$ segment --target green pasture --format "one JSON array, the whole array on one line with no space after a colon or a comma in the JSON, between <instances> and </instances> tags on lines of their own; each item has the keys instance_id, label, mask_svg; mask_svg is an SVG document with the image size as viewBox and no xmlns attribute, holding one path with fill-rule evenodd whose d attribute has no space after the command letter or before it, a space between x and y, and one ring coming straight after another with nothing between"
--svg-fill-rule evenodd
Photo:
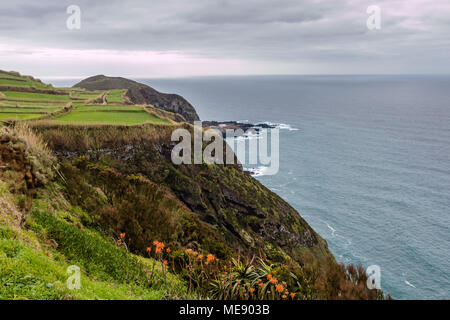
<instances>
[{"instance_id":1,"label":"green pasture","mask_svg":"<svg viewBox=\"0 0 450 320\"><path fill-rule=\"evenodd\" d=\"M122 125L120 124L129 125L142 124L146 122L159 123L169 123L168 121L153 116L144 111L140 112L126 112L110 111L106 112L98 111L81 111L75 110L71 112L64 114L59 117L54 119L54 121L68 123L72 123L91 124L95 123L102 124L113 124Z\"/></svg>"},{"instance_id":2,"label":"green pasture","mask_svg":"<svg viewBox=\"0 0 450 320\"><path fill-rule=\"evenodd\" d=\"M28 120L35 119L39 118L43 116L43 114L39 114L21 113L10 113L4 112L6 113L0 113L0 121L11 120Z\"/></svg>"},{"instance_id":3,"label":"green pasture","mask_svg":"<svg viewBox=\"0 0 450 320\"><path fill-rule=\"evenodd\" d=\"M108 103L123 103L123 100L122 95L127 91L125 90L113 90L109 92L106 98Z\"/></svg>"},{"instance_id":4,"label":"green pasture","mask_svg":"<svg viewBox=\"0 0 450 320\"><path fill-rule=\"evenodd\" d=\"M11 91L5 91L1 92L8 98L6 99L16 99L37 100L43 100L48 101L46 100L57 101L65 101L69 102L71 99L69 95L56 95L52 94L34 93L27 92Z\"/></svg>"}]
</instances>

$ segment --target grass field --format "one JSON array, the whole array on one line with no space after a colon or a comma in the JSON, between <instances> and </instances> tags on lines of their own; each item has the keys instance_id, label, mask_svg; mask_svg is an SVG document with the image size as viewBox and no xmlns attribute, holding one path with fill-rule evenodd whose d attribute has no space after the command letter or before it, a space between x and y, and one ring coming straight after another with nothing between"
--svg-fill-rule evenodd
<instances>
[{"instance_id":1,"label":"grass field","mask_svg":"<svg viewBox=\"0 0 450 320\"><path fill-rule=\"evenodd\" d=\"M35 107L37 108L31 107L18 107L20 108L12 107L0 107L0 113L46 113L54 111L55 111L59 108L41 108Z\"/></svg>"},{"instance_id":2,"label":"grass field","mask_svg":"<svg viewBox=\"0 0 450 320\"><path fill-rule=\"evenodd\" d=\"M23 113L8 113L4 112L6 113L0 113L0 121L9 120L27 120L36 119L43 116L43 114L39 114Z\"/></svg>"},{"instance_id":3,"label":"grass field","mask_svg":"<svg viewBox=\"0 0 450 320\"><path fill-rule=\"evenodd\" d=\"M22 107L26 107L53 108L61 108L65 106L66 102L61 102L61 104L41 102L36 102L20 101L0 100L0 107L15 107L17 106Z\"/></svg>"},{"instance_id":4,"label":"grass field","mask_svg":"<svg viewBox=\"0 0 450 320\"><path fill-rule=\"evenodd\" d=\"M142 124L147 122L156 123L171 124L167 120L158 118L158 116L150 114L144 110L142 106L134 105L124 105L123 95L126 91L126 89L104 91L100 90L89 91L77 88L58 88L66 94L62 94L24 92L20 91L24 87L47 88L47 85L34 80L27 77L4 73L0 71L0 85L10 85L10 90L0 92L0 121L11 120L19 121L24 120L35 120L45 116L47 120L57 122L64 124L77 124L96 125L100 124L115 125L131 125ZM85 105L87 101L101 96L107 91L107 104L91 104ZM47 115L63 109L70 101L75 109L59 115L53 119ZM18 86L16 90L14 86Z\"/></svg>"},{"instance_id":5,"label":"grass field","mask_svg":"<svg viewBox=\"0 0 450 320\"><path fill-rule=\"evenodd\" d=\"M42 83L38 81L35 81L23 76L18 76L6 74L2 72L0 72L0 85L7 85L28 86L32 86L36 88L46 88L46 84Z\"/></svg>"},{"instance_id":6,"label":"grass field","mask_svg":"<svg viewBox=\"0 0 450 320\"><path fill-rule=\"evenodd\" d=\"M47 107L35 106L37 107L29 106L18 106L20 107L12 106L0 106L0 112L22 112L20 113L27 112L46 112L44 113L50 112L54 112L54 111L62 109L62 106L58 107L58 106Z\"/></svg>"},{"instance_id":7,"label":"grass field","mask_svg":"<svg viewBox=\"0 0 450 320\"><path fill-rule=\"evenodd\" d=\"M87 124L91 123L108 124L123 124L128 125L141 124L146 122L159 123L170 123L166 120L160 119L153 116L144 111L140 112L120 112L108 111L110 112L95 111L91 112L87 111L78 111L76 110L71 112L54 119L55 122L76 123L80 123Z\"/></svg>"},{"instance_id":8,"label":"grass field","mask_svg":"<svg viewBox=\"0 0 450 320\"><path fill-rule=\"evenodd\" d=\"M82 105L76 107L76 111L143 111L143 108L139 106L123 105L102 105L96 106Z\"/></svg>"},{"instance_id":9,"label":"grass field","mask_svg":"<svg viewBox=\"0 0 450 320\"><path fill-rule=\"evenodd\" d=\"M123 103L123 100L122 95L127 91L125 90L113 90L108 93L107 98L108 103Z\"/></svg>"},{"instance_id":10,"label":"grass field","mask_svg":"<svg viewBox=\"0 0 450 320\"><path fill-rule=\"evenodd\" d=\"M50 100L59 101L70 101L71 99L69 95L55 95L51 94L35 93L26 92L12 91L3 91L2 93L8 98L16 99L37 100L42 100L46 101Z\"/></svg>"},{"instance_id":11,"label":"grass field","mask_svg":"<svg viewBox=\"0 0 450 320\"><path fill-rule=\"evenodd\" d=\"M99 97L102 93L100 92L73 92L72 95L72 97L85 100L91 99Z\"/></svg>"},{"instance_id":12,"label":"grass field","mask_svg":"<svg viewBox=\"0 0 450 320\"><path fill-rule=\"evenodd\" d=\"M46 88L46 85L36 81L32 81L28 79L24 80L26 81L15 80L8 78L1 78L0 76L0 85L10 85L17 86L34 87L39 89Z\"/></svg>"}]
</instances>

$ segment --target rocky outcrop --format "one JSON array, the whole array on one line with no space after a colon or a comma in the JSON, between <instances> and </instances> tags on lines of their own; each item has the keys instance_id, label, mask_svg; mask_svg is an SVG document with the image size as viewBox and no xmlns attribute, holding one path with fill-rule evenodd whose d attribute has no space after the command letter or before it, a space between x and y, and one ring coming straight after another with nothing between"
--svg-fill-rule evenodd
<instances>
[{"instance_id":1,"label":"rocky outcrop","mask_svg":"<svg viewBox=\"0 0 450 320\"><path fill-rule=\"evenodd\" d=\"M74 85L74 87L83 88L90 90L101 90L124 89L128 89L125 95L133 104L150 104L157 108L182 115L187 122L192 122L200 119L194 108L188 101L181 96L176 94L170 94L162 93L144 84L131 80L120 77L109 77L102 75L98 75L86 79Z\"/></svg>"}]
</instances>

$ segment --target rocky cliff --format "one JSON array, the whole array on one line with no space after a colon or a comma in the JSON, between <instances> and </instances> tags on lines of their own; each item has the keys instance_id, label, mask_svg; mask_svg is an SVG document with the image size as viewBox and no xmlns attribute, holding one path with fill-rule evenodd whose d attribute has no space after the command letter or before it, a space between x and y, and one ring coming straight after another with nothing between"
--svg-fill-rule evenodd
<instances>
[{"instance_id":1,"label":"rocky cliff","mask_svg":"<svg viewBox=\"0 0 450 320\"><path fill-rule=\"evenodd\" d=\"M321 258L332 257L325 242L301 217L291 206L248 174L238 165L174 165L170 159L171 150L174 145L169 139L173 126L113 127L94 128L76 127L41 126L36 128L62 161L63 173L67 179L68 193L75 204L90 212L116 233L126 228L133 239L133 249L144 250L146 245L155 238L172 239L174 246L192 247L198 250L205 249L223 258L241 252L249 255L262 253L273 261L286 262L291 261L300 265L318 262ZM107 197L106 203L98 202L98 191Z\"/></svg>"},{"instance_id":2,"label":"rocky cliff","mask_svg":"<svg viewBox=\"0 0 450 320\"><path fill-rule=\"evenodd\" d=\"M109 77L102 75L97 75L83 80L80 82L74 85L74 87L83 88L90 90L101 90L124 89L128 89L126 95L133 104L150 104L157 108L180 114L189 122L199 120L199 117L194 108L188 101L181 96L176 94L170 94L162 93L144 84L131 80L120 77Z\"/></svg>"}]
</instances>

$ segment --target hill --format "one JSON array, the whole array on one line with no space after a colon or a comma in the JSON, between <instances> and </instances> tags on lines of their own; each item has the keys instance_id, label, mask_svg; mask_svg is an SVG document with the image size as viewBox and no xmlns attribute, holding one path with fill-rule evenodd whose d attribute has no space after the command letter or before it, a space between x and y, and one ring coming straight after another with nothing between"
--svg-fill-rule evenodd
<instances>
[{"instance_id":1,"label":"hill","mask_svg":"<svg viewBox=\"0 0 450 320\"><path fill-rule=\"evenodd\" d=\"M182 97L176 94L171 94L161 93L154 89L144 84L139 83L135 81L120 77L109 77L102 75L97 75L83 80L72 87L90 90L100 90L123 89L127 89L126 95L133 104L150 104L163 110L177 113L182 115L187 121L192 122L200 119L193 106L186 100Z\"/></svg>"},{"instance_id":2,"label":"hill","mask_svg":"<svg viewBox=\"0 0 450 320\"><path fill-rule=\"evenodd\" d=\"M173 165L170 154L174 144L170 138L173 130L181 127L193 131L193 126L177 114L149 105L131 105L126 96L128 89L106 89L54 88L32 77L0 71L0 81L7 82L0 86L0 144L0 299L123 299L127 298L142 299L212 298L225 299L383 299L382 291L366 289L365 283L367 276L362 268L338 264L324 241L291 206L244 171L240 165ZM65 286L66 270L70 266L80 267L83 287L74 291Z\"/></svg>"}]
</instances>

